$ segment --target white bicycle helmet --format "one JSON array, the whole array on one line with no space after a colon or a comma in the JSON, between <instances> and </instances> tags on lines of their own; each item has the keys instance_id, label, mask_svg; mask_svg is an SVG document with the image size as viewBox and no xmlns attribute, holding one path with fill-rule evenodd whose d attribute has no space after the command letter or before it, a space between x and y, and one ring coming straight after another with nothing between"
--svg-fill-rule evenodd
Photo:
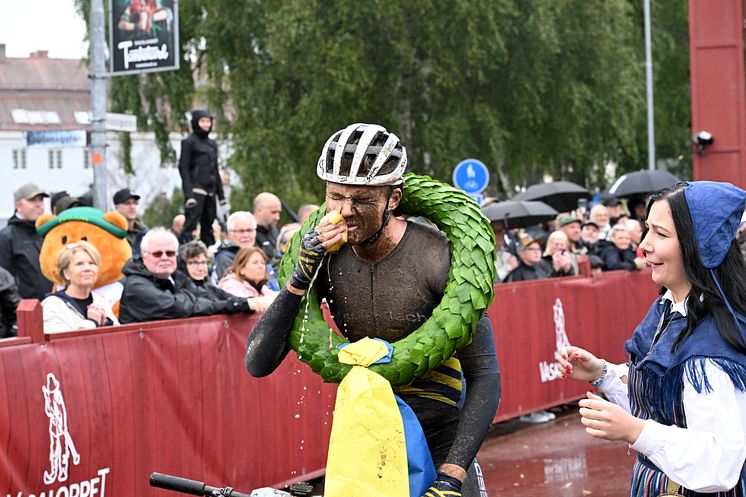
<instances>
[{"instance_id":1,"label":"white bicycle helmet","mask_svg":"<svg viewBox=\"0 0 746 497\"><path fill-rule=\"evenodd\" d=\"M356 185L379 186L390 186L399 185L403 182L402 177L407 165L406 151L395 134L389 132L381 126L371 124L355 123L335 133L329 138L324 146L317 165L317 176L328 182Z\"/></svg>"}]
</instances>

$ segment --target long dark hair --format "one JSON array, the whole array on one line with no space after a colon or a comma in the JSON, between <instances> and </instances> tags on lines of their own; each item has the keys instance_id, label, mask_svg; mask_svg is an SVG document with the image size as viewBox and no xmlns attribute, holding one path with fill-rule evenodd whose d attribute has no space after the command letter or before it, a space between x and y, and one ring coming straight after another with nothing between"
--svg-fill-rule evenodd
<instances>
[{"instance_id":1,"label":"long dark hair","mask_svg":"<svg viewBox=\"0 0 746 497\"><path fill-rule=\"evenodd\" d=\"M738 324L729 311L708 269L701 264L698 251L693 223L684 192L687 185L682 183L655 193L648 198L646 209L646 219L654 202L665 200L669 204L677 236L681 249L685 275L692 287L686 302L687 314L687 325L671 347L673 352L691 335L697 323L708 314L713 314L718 331L725 341L741 353L746 353L746 345L743 340ZM746 315L746 264L734 238L722 263L713 270L730 305L737 314Z\"/></svg>"}]
</instances>

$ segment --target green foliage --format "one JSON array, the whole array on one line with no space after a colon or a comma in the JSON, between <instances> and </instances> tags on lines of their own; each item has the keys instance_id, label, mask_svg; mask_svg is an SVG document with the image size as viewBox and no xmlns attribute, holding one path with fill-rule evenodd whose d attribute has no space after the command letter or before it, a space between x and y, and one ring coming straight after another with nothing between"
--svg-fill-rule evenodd
<instances>
[{"instance_id":1,"label":"green foliage","mask_svg":"<svg viewBox=\"0 0 746 497\"><path fill-rule=\"evenodd\" d=\"M599 188L605 188L604 165L613 160L625 171L644 167L647 155L645 113L644 43L641 2L634 0L583 1L579 0L474 0L469 2L341 0L332 3L315 0L207 0L180 3L180 34L183 58L180 71L114 78L110 90L112 111L138 113L141 128L156 131L165 163L176 158L166 141L168 130L185 129L183 116L197 100L207 103L218 119L218 130L234 151L228 165L239 175L243 188L234 190L233 205L247 208L256 194L269 189L294 206L323 199L323 185L314 174L320 148L331 133L353 122L378 122L399 135L408 149L411 171L448 182L454 165L468 156L482 159L494 173L488 195L510 196L515 186L540 181L545 174ZM673 158L676 166L685 170L690 162L686 0L663 0L653 3L657 146L659 158Z\"/></svg>"},{"instance_id":2,"label":"green foliage","mask_svg":"<svg viewBox=\"0 0 746 497\"><path fill-rule=\"evenodd\" d=\"M184 203L183 191L179 188L175 188L170 199L166 196L165 192L160 192L151 202L143 213L141 217L144 224L150 227L162 226L170 229L174 217L178 214L183 213L181 207Z\"/></svg>"}]
</instances>

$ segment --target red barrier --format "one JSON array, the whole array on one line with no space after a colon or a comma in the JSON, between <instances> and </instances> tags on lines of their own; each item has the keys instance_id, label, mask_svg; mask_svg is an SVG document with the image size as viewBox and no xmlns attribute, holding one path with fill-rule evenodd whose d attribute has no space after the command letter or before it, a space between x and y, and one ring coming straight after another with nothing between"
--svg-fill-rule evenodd
<instances>
[{"instance_id":1,"label":"red barrier","mask_svg":"<svg viewBox=\"0 0 746 497\"><path fill-rule=\"evenodd\" d=\"M242 365L244 346L254 318L215 316L46 335L43 342L0 347L0 493L16 497L103 497L107 495L169 495L148 487L148 475L154 471L173 474L217 485L229 485L242 490L306 479L321 475L325 463L336 385L325 385L291 354L280 369L265 379L251 378ZM554 354L562 316L570 343L586 346L611 360L623 361L623 343L645 312L656 291L648 274L618 271L591 278L567 278L496 286L496 298L488 312L493 325L503 379L503 398L496 421L582 396L588 385L555 379ZM19 317L19 323L31 323L38 306L22 305L33 316ZM28 341L29 330L21 328L19 341ZM45 394L50 398L45 413Z\"/></svg>"},{"instance_id":2,"label":"red barrier","mask_svg":"<svg viewBox=\"0 0 746 497\"><path fill-rule=\"evenodd\" d=\"M110 333L72 332L87 336L61 339L62 333L49 343L0 348L0 473L0 493L18 497L40 496L53 497L104 497L108 495L153 495L160 491L148 488L148 475L156 471L243 489L290 480L308 478L308 473L324 467L336 386L323 384L293 357L269 378L253 379L244 370L242 359L247 336L253 319L216 317L131 325ZM58 400L51 402L59 415L46 415L43 387L49 385L53 391L58 380ZM58 471L52 483L53 463L50 458L68 469L68 479ZM98 495L79 493L96 487ZM74 453L80 454L76 464ZM60 455L53 455L58 446Z\"/></svg>"},{"instance_id":3,"label":"red barrier","mask_svg":"<svg viewBox=\"0 0 746 497\"><path fill-rule=\"evenodd\" d=\"M499 421L582 397L591 386L580 382L559 379L554 356L563 327L569 343L585 348L613 362L624 362L626 358L623 349L624 343L647 311L659 288L651 282L649 271L637 272L613 271L590 278L563 278L497 285L495 298L488 310L494 333L502 380L502 400L495 420ZM564 327L557 323L564 320Z\"/></svg>"}]
</instances>

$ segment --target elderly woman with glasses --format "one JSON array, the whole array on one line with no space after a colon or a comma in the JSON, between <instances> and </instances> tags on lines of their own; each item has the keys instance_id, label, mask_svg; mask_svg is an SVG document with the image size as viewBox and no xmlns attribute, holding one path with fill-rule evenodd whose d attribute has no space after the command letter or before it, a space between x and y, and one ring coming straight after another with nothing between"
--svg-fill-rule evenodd
<instances>
[{"instance_id":1,"label":"elderly woman with glasses","mask_svg":"<svg viewBox=\"0 0 746 497\"><path fill-rule=\"evenodd\" d=\"M206 291L211 296L216 299L226 300L235 298L235 296L216 286L211 281L209 275L209 255L208 250L205 244L198 240L194 240L181 246L178 252L179 260L178 264L180 271L187 275L195 286Z\"/></svg>"},{"instance_id":2,"label":"elderly woman with glasses","mask_svg":"<svg viewBox=\"0 0 746 497\"><path fill-rule=\"evenodd\" d=\"M57 262L57 272L64 285L64 289L50 295L42 301L44 329L44 333L83 329L88 329L119 324L112 311L111 306L106 299L92 292L97 280L100 262L100 254L94 245L85 241L81 241L66 246L59 254Z\"/></svg>"}]
</instances>

